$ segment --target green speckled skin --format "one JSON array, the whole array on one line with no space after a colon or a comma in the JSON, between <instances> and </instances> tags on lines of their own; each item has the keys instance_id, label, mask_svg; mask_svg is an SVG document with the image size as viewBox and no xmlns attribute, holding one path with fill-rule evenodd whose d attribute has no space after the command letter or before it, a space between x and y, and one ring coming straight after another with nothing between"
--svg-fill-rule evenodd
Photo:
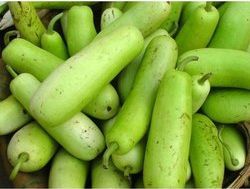
<instances>
[{"instance_id":1,"label":"green speckled skin","mask_svg":"<svg viewBox=\"0 0 250 189\"><path fill-rule=\"evenodd\" d=\"M192 75L202 74L209 73L213 73L209 80L211 87L232 87L250 89L250 53L238 50L229 49L209 48L204 48L202 49L197 49L189 51L185 53L178 58L177 66L179 66L180 62L186 58L193 56L198 57L198 61L191 61L184 66L184 71Z\"/></svg>"},{"instance_id":2,"label":"green speckled skin","mask_svg":"<svg viewBox=\"0 0 250 189\"><path fill-rule=\"evenodd\" d=\"M110 84L109 84L104 87L95 99L90 102L87 106L83 108L83 112L98 119L105 120L112 118L117 112L119 107L119 97L114 87Z\"/></svg>"},{"instance_id":3,"label":"green speckled skin","mask_svg":"<svg viewBox=\"0 0 250 189\"><path fill-rule=\"evenodd\" d=\"M102 152L105 146L105 142L104 137L99 128L95 124L92 120L82 113L76 113L72 118L61 124L54 127L49 127L45 125L42 125L43 129L45 129L63 148L76 157L83 160L91 160L95 158L99 154ZM22 104L33 117L32 113L29 108L30 100L35 92L41 84L35 77L27 73L23 73L18 76L11 82L10 87L13 94Z\"/></svg>"},{"instance_id":4,"label":"green speckled skin","mask_svg":"<svg viewBox=\"0 0 250 189\"><path fill-rule=\"evenodd\" d=\"M121 10L117 8L111 7L113 8L109 8L105 10L102 14L101 19L101 30L105 29L106 27L117 19L123 14Z\"/></svg>"},{"instance_id":5,"label":"green speckled skin","mask_svg":"<svg viewBox=\"0 0 250 189\"><path fill-rule=\"evenodd\" d=\"M40 19L37 14L35 9L31 3L29 2L19 1L21 2L8 2L9 9L11 12L14 22L16 28L20 33L21 37L25 39L38 46L40 46L41 35L45 32L46 32L46 30Z\"/></svg>"},{"instance_id":6,"label":"green speckled skin","mask_svg":"<svg viewBox=\"0 0 250 189\"><path fill-rule=\"evenodd\" d=\"M30 42L26 40L19 38L15 38L17 39L12 40L3 51L2 54L3 61L8 65L9 65L18 73L29 73L35 76L38 80L42 81L55 69L61 64L65 61L48 52L36 46Z\"/></svg>"},{"instance_id":7,"label":"green speckled skin","mask_svg":"<svg viewBox=\"0 0 250 189\"><path fill-rule=\"evenodd\" d=\"M66 35L67 35L65 38L67 42L68 52L69 50L69 55L72 56L80 51L92 41L95 37L97 35L96 30L94 25L93 14L92 9L87 6L73 6L68 10L67 14Z\"/></svg>"},{"instance_id":8,"label":"green speckled skin","mask_svg":"<svg viewBox=\"0 0 250 189\"><path fill-rule=\"evenodd\" d=\"M142 171L143 167L144 158L145 150L145 140L142 139L142 140L135 145L128 153L121 155L112 154L112 160L115 166L120 170L124 172L127 167L130 169L129 174L136 174Z\"/></svg>"},{"instance_id":9,"label":"green speckled skin","mask_svg":"<svg viewBox=\"0 0 250 189\"><path fill-rule=\"evenodd\" d=\"M199 7L195 9L184 24L180 29L179 33L176 35L175 39L178 46L179 54L180 55L189 50L203 48L205 48L208 44L216 28L217 24L219 20L219 13L215 7L212 6L208 8L204 7Z\"/></svg>"},{"instance_id":10,"label":"green speckled skin","mask_svg":"<svg viewBox=\"0 0 250 189\"><path fill-rule=\"evenodd\" d=\"M7 150L7 154L9 162L14 166L16 165L17 161L18 158L21 153L24 152L28 153L29 157L29 159L21 165L20 170L20 171L27 172L33 172L39 170L45 166L50 160L52 158L56 151L58 146L56 142L40 127L40 125L35 122L31 122L16 132L12 137L9 143Z\"/></svg>"},{"instance_id":11,"label":"green speckled skin","mask_svg":"<svg viewBox=\"0 0 250 189\"><path fill-rule=\"evenodd\" d=\"M32 3L32 4L35 8L40 9L68 9L72 7L73 6L89 6L94 4L97 2L81 1L70 1L72 2L68 1L35 1L33 2Z\"/></svg>"},{"instance_id":12,"label":"green speckled skin","mask_svg":"<svg viewBox=\"0 0 250 189\"><path fill-rule=\"evenodd\" d=\"M41 47L45 50L64 60L66 60L69 56L67 50L67 48L62 38L58 32L54 31L52 32L47 32L42 35L41 40Z\"/></svg>"},{"instance_id":13,"label":"green speckled skin","mask_svg":"<svg viewBox=\"0 0 250 189\"><path fill-rule=\"evenodd\" d=\"M15 97L11 95L6 99L0 102L0 135L6 135L15 131L20 128L25 124L26 124L32 119L31 117L23 107L15 98Z\"/></svg>"},{"instance_id":14,"label":"green speckled skin","mask_svg":"<svg viewBox=\"0 0 250 189\"><path fill-rule=\"evenodd\" d=\"M236 123L244 121L249 121L250 119L250 92L249 90L239 89L234 89L226 88L224 89L213 89L209 94L207 98L202 107L202 111L209 117L213 120L220 123Z\"/></svg>"},{"instance_id":15,"label":"green speckled skin","mask_svg":"<svg viewBox=\"0 0 250 189\"><path fill-rule=\"evenodd\" d=\"M48 185L49 188L84 188L87 178L89 168L89 164L87 161L83 161L76 158L68 153L62 148L57 152L57 153L54 158L50 169Z\"/></svg>"},{"instance_id":16,"label":"green speckled skin","mask_svg":"<svg viewBox=\"0 0 250 189\"><path fill-rule=\"evenodd\" d=\"M200 114L194 114L193 116L192 129L192 133L190 147L190 161L193 175L195 184L195 187L202 188L222 188L222 184L224 176L224 168L225 170L222 145L219 140L218 135L218 130L214 124L209 118L204 115Z\"/></svg>"},{"instance_id":17,"label":"green speckled skin","mask_svg":"<svg viewBox=\"0 0 250 189\"><path fill-rule=\"evenodd\" d=\"M190 2L186 2L183 7L180 21L181 22L181 26L186 22L194 11L199 7L205 7L206 3L205 1L194 1Z\"/></svg>"},{"instance_id":18,"label":"green speckled skin","mask_svg":"<svg viewBox=\"0 0 250 189\"><path fill-rule=\"evenodd\" d=\"M150 127L144 160L143 176L144 186L146 187L159 188L157 187L166 188L180 188L185 186L187 174L187 165L189 154L189 146L191 137L192 121L192 81L191 76L184 72L173 70L166 72L166 73L159 87L157 97L155 103Z\"/></svg>"},{"instance_id":19,"label":"green speckled skin","mask_svg":"<svg viewBox=\"0 0 250 189\"><path fill-rule=\"evenodd\" d=\"M106 36L94 41L81 51L74 56L70 58L63 64L56 69L53 73L49 75L36 92L31 101L31 105L30 107L33 114L41 123L49 127L52 127L62 123L70 118L78 112L94 99L103 88L133 59L138 55L142 48L144 40L139 30L132 26L124 26L107 35Z\"/></svg>"},{"instance_id":20,"label":"green speckled skin","mask_svg":"<svg viewBox=\"0 0 250 189\"><path fill-rule=\"evenodd\" d=\"M119 146L119 147L115 153L118 154L124 154L131 150L145 135L149 127L149 125L158 87L164 75L167 71L175 68L177 57L177 50L175 41L169 36L158 36L151 41L147 48L140 67L136 76L135 80L134 85L130 93L118 114L114 125L111 129L107 134L106 141L108 147L112 142L116 142Z\"/></svg>"},{"instance_id":21,"label":"green speckled skin","mask_svg":"<svg viewBox=\"0 0 250 189\"><path fill-rule=\"evenodd\" d=\"M132 186L131 185L128 179L124 176L122 172L116 168L112 162L111 160L109 163L109 168L107 169L104 168L102 163L102 159L100 158L96 158L93 162L92 160L91 173L91 184L92 188L129 188Z\"/></svg>"},{"instance_id":22,"label":"green speckled skin","mask_svg":"<svg viewBox=\"0 0 250 189\"><path fill-rule=\"evenodd\" d=\"M231 49L246 50L250 41L250 13L249 15L250 9L250 2L227 2L226 8L218 24L217 28L211 41L209 45L209 47L214 48L222 48Z\"/></svg>"},{"instance_id":23,"label":"green speckled skin","mask_svg":"<svg viewBox=\"0 0 250 189\"><path fill-rule=\"evenodd\" d=\"M122 103L124 103L125 100L129 94L131 90L134 83L134 80L138 71L139 68L146 49L148 45L152 39L158 36L164 35L168 35L168 33L166 30L162 29L158 29L145 38L144 46L143 49L137 57L125 68L122 71L119 75L117 83L118 87L117 88Z\"/></svg>"},{"instance_id":24,"label":"green speckled skin","mask_svg":"<svg viewBox=\"0 0 250 189\"><path fill-rule=\"evenodd\" d=\"M149 35L157 29L158 29L163 22L167 17L169 14L171 7L171 3L169 2L155 2L151 1L153 2L140 2L136 3L119 17L116 21L113 22L107 27L98 34L98 37L101 37L113 31L122 26L129 25L131 25L137 27L141 32L144 38L145 37Z\"/></svg>"},{"instance_id":25,"label":"green speckled skin","mask_svg":"<svg viewBox=\"0 0 250 189\"><path fill-rule=\"evenodd\" d=\"M3 50L2 55L3 59L6 64L11 66L17 73L29 73L35 76L38 80L42 81L46 79L50 73L52 73L59 65L64 63L64 60L59 58L52 54L42 49L23 39L18 38L11 41L9 45ZM116 112L119 104L119 100L118 95L116 91L111 84L109 84L101 90L96 98L95 98L84 108L83 112L88 114L95 118L102 119L108 119L112 117Z\"/></svg>"}]
</instances>

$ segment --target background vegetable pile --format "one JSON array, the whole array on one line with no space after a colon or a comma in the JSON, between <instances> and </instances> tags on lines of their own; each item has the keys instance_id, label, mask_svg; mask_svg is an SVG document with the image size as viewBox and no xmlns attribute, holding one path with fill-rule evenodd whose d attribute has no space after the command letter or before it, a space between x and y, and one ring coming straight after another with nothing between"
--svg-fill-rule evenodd
<instances>
[{"instance_id":1,"label":"background vegetable pile","mask_svg":"<svg viewBox=\"0 0 250 189\"><path fill-rule=\"evenodd\" d=\"M5 168L14 187L109 187L113 188L150 187L163 187L167 188L192 187L222 188L227 185L226 176L244 168L247 153L246 141L236 124L250 121L250 2L199 2L9 2L0 4L1 54L0 77L0 149Z\"/></svg>"}]
</instances>

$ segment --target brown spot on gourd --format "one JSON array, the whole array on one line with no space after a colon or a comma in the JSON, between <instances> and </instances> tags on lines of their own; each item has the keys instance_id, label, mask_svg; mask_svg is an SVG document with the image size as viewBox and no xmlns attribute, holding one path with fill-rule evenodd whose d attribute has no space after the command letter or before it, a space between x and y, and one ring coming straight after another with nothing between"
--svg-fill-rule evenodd
<instances>
[{"instance_id":1,"label":"brown spot on gourd","mask_svg":"<svg viewBox=\"0 0 250 189\"><path fill-rule=\"evenodd\" d=\"M152 181L150 181L146 184L149 186L152 186Z\"/></svg>"},{"instance_id":2,"label":"brown spot on gourd","mask_svg":"<svg viewBox=\"0 0 250 189\"><path fill-rule=\"evenodd\" d=\"M27 110L23 109L22 111L24 112L22 113L26 115L27 114Z\"/></svg>"},{"instance_id":3,"label":"brown spot on gourd","mask_svg":"<svg viewBox=\"0 0 250 189\"><path fill-rule=\"evenodd\" d=\"M157 46L154 50L154 52L155 54L158 50Z\"/></svg>"},{"instance_id":4,"label":"brown spot on gourd","mask_svg":"<svg viewBox=\"0 0 250 189\"><path fill-rule=\"evenodd\" d=\"M107 108L108 113L109 112L113 109L109 106Z\"/></svg>"}]
</instances>

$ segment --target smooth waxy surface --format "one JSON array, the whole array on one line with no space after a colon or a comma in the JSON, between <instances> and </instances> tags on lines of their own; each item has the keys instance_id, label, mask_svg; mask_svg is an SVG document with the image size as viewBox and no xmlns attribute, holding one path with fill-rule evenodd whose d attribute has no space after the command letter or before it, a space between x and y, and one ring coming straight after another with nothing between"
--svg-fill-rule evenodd
<instances>
[{"instance_id":1,"label":"smooth waxy surface","mask_svg":"<svg viewBox=\"0 0 250 189\"><path fill-rule=\"evenodd\" d=\"M249 121L250 119L250 93L248 90L240 89L213 89L209 94L207 98L202 107L202 111L209 117L213 120L220 123L237 123L243 121Z\"/></svg>"},{"instance_id":2,"label":"smooth waxy surface","mask_svg":"<svg viewBox=\"0 0 250 189\"><path fill-rule=\"evenodd\" d=\"M244 167L246 158L246 150L244 138L242 135L242 133L238 130L236 125L219 125L219 133L222 141L224 145L223 146L223 150L224 156L225 166L228 170L235 171L242 169Z\"/></svg>"},{"instance_id":3,"label":"smooth waxy surface","mask_svg":"<svg viewBox=\"0 0 250 189\"><path fill-rule=\"evenodd\" d=\"M5 135L10 133L18 129L31 120L31 117L26 111L23 107L13 96L9 96L8 98L0 102L0 135Z\"/></svg>"},{"instance_id":4,"label":"smooth waxy surface","mask_svg":"<svg viewBox=\"0 0 250 189\"><path fill-rule=\"evenodd\" d=\"M178 52L180 55L189 50L201 48L205 48L208 44L216 28L219 18L219 14L216 8L210 5L205 6L207 7L200 7L196 8L192 14L190 16L185 23L180 29L179 33L176 35L175 39L178 46Z\"/></svg>"},{"instance_id":5,"label":"smooth waxy surface","mask_svg":"<svg viewBox=\"0 0 250 189\"><path fill-rule=\"evenodd\" d=\"M203 79L205 75L206 74L199 74L201 75L196 75L192 76L192 112L195 113L198 111L205 101L208 95L209 95L210 89L210 84L208 79L204 81L201 81L201 79Z\"/></svg>"},{"instance_id":6,"label":"smooth waxy surface","mask_svg":"<svg viewBox=\"0 0 250 189\"><path fill-rule=\"evenodd\" d=\"M44 125L51 127L55 126L65 121L78 112L90 102L93 98L97 96L100 90L106 85L139 53L143 46L143 38L140 32L134 27L130 26L126 26L120 28L106 36L98 40L96 40L74 56L67 60L64 64L60 66L44 81L31 100L31 110L34 116Z\"/></svg>"},{"instance_id":7,"label":"smooth waxy surface","mask_svg":"<svg viewBox=\"0 0 250 189\"><path fill-rule=\"evenodd\" d=\"M121 171L116 168L112 162L113 161L110 161L108 170L104 168L102 163L102 159L98 158L92 162L91 169L91 184L92 188L129 188L132 186L131 185L127 177L125 177Z\"/></svg>"},{"instance_id":8,"label":"smooth waxy surface","mask_svg":"<svg viewBox=\"0 0 250 189\"><path fill-rule=\"evenodd\" d=\"M2 55L3 61L7 64L11 66L17 73L22 73L24 72L33 74L38 80L42 81L55 69L61 64L65 61L48 52L40 48L25 40L20 38L15 38L17 39L12 40L7 47L3 50Z\"/></svg>"},{"instance_id":9,"label":"smooth waxy surface","mask_svg":"<svg viewBox=\"0 0 250 189\"><path fill-rule=\"evenodd\" d=\"M171 4L168 2L137 2L130 8L121 16L115 21L113 22L101 32L98 35L98 37L101 37L113 31L122 26L129 25L131 25L137 27L141 32L144 37L148 36L150 34L160 27L160 26L167 17L169 14L171 8Z\"/></svg>"},{"instance_id":10,"label":"smooth waxy surface","mask_svg":"<svg viewBox=\"0 0 250 189\"><path fill-rule=\"evenodd\" d=\"M92 10L87 6L73 6L68 10L67 15L67 21L66 38L68 49L70 56L72 56L77 53L90 43L94 38L97 34L95 29Z\"/></svg>"},{"instance_id":11,"label":"smooth waxy surface","mask_svg":"<svg viewBox=\"0 0 250 189\"><path fill-rule=\"evenodd\" d=\"M116 143L120 146L115 153L120 154L126 153L132 149L143 137L147 131L151 117L152 112L158 87L166 71L174 69L176 63L177 55L177 50L175 41L171 37L167 36L159 36L153 39L149 45L146 51L140 68L136 76L134 85L129 95L118 114L114 125L111 129L107 134L106 141L108 148L112 143Z\"/></svg>"},{"instance_id":12,"label":"smooth waxy surface","mask_svg":"<svg viewBox=\"0 0 250 189\"><path fill-rule=\"evenodd\" d=\"M246 50L250 41L250 13L249 15L250 9L250 5L249 3L241 2L228 2L224 5L226 9L222 11L222 15L219 22L218 26L212 39L209 45L209 47L214 48L222 48L231 49Z\"/></svg>"},{"instance_id":13,"label":"smooth waxy surface","mask_svg":"<svg viewBox=\"0 0 250 189\"><path fill-rule=\"evenodd\" d=\"M4 62L9 65L18 73L29 73L36 77L38 80L42 81L46 79L50 73L54 71L58 66L64 62L64 60L59 58L52 54L42 49L37 47L31 43L25 40L21 39L14 39L4 50L2 54ZM108 119L112 117L116 112L119 104L119 100L118 95L115 89L109 84L101 90L99 93L96 98L95 98L84 108L83 112L84 112L93 117L100 119Z\"/></svg>"},{"instance_id":14,"label":"smooth waxy surface","mask_svg":"<svg viewBox=\"0 0 250 189\"><path fill-rule=\"evenodd\" d=\"M92 120L82 113L76 113L72 118L61 124L54 127L47 127L46 125L42 125L43 129L44 129L66 150L73 155L78 158L84 160L90 160L95 158L104 149L105 145L104 137L100 130L95 124ZM10 87L13 94L22 104L31 115L32 114L29 108L30 100L35 92L41 84L35 77L31 75L26 73L27 74L21 74L14 79L11 83Z\"/></svg>"},{"instance_id":15,"label":"smooth waxy surface","mask_svg":"<svg viewBox=\"0 0 250 189\"><path fill-rule=\"evenodd\" d=\"M202 74L207 73L211 73L212 75L209 80L211 87L234 87L239 88L250 89L250 53L245 52L237 50L230 49L208 48L201 49L197 49L189 51L180 56L177 63L178 67L182 61L188 57L194 56L198 58L198 60L191 61L184 66L184 71L192 75Z\"/></svg>"},{"instance_id":16,"label":"smooth waxy surface","mask_svg":"<svg viewBox=\"0 0 250 189\"><path fill-rule=\"evenodd\" d=\"M74 157L62 149L60 149L55 156L52 163L49 175L49 182L48 186L51 188L84 188L87 179L88 171L89 165L88 167L88 162L80 160Z\"/></svg>"},{"instance_id":17,"label":"smooth waxy surface","mask_svg":"<svg viewBox=\"0 0 250 189\"><path fill-rule=\"evenodd\" d=\"M123 103L129 94L131 90L134 83L135 78L142 61L145 51L148 45L151 41L154 38L158 36L164 35L168 35L168 33L166 30L162 29L159 29L157 30L145 38L144 45L142 50L138 56L125 68L123 69L118 78L118 90L117 88L122 103Z\"/></svg>"},{"instance_id":18,"label":"smooth waxy surface","mask_svg":"<svg viewBox=\"0 0 250 189\"><path fill-rule=\"evenodd\" d=\"M171 188L184 187L187 175L187 165L189 153L189 145L191 136L192 120L192 104L191 77L187 74L183 72L173 70L167 72L164 77L159 88L153 112L152 119L147 142L144 162L143 177L145 187L158 187Z\"/></svg>"},{"instance_id":19,"label":"smooth waxy surface","mask_svg":"<svg viewBox=\"0 0 250 189\"><path fill-rule=\"evenodd\" d=\"M145 150L145 140L144 142L143 140L138 143L127 153L122 155L118 155L114 154L112 156L112 160L115 166L120 170L124 172L124 174L136 174L142 171L143 165L144 156Z\"/></svg>"},{"instance_id":20,"label":"smooth waxy surface","mask_svg":"<svg viewBox=\"0 0 250 189\"><path fill-rule=\"evenodd\" d=\"M224 174L224 166L223 149L218 137L218 131L216 127L212 121L207 117L201 114L194 114L193 116L192 129L192 133L190 147L190 161L195 184L195 187L201 188L205 187L206 188L221 188L223 180Z\"/></svg>"},{"instance_id":21,"label":"smooth waxy surface","mask_svg":"<svg viewBox=\"0 0 250 189\"><path fill-rule=\"evenodd\" d=\"M39 170L45 166L49 161L52 157L56 151L57 147L57 143L35 122L32 122L21 129L14 134L9 143L7 151L8 158L10 163L14 166L16 165L18 159L20 154L24 152L28 153L28 160L23 163L20 168L20 171L27 172L33 172Z\"/></svg>"}]
</instances>

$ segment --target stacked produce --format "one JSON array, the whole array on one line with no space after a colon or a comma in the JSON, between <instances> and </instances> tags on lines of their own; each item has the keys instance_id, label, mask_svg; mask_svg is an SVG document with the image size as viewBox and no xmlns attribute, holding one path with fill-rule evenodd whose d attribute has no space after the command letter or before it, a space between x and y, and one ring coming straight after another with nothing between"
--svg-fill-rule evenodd
<instances>
[{"instance_id":1,"label":"stacked produce","mask_svg":"<svg viewBox=\"0 0 250 189\"><path fill-rule=\"evenodd\" d=\"M178 188L191 187L221 188L228 185L227 176L231 173L238 173L246 166L246 158L248 151L245 138L237 125L250 120L250 2L102 2L22 2L8 2L0 4L0 14L3 18L0 22L1 35L0 96L0 146L9 178L15 187L76 187L80 188L89 187L130 188L134 187L147 188Z\"/></svg>"}]
</instances>

